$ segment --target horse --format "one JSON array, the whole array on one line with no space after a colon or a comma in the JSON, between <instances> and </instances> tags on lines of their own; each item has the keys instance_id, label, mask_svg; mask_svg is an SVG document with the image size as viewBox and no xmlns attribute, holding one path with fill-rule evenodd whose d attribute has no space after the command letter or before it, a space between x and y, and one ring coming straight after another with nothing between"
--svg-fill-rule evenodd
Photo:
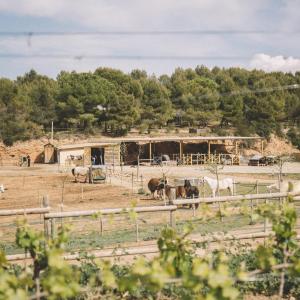
<instances>
[{"instance_id":1,"label":"horse","mask_svg":"<svg viewBox=\"0 0 300 300\"><path fill-rule=\"evenodd\" d=\"M186 196L185 188L182 186L178 186L174 187L169 185L165 185L164 190L165 188L165 194L169 200L170 201L172 196L171 195L171 189L174 188L175 188L176 199L177 198L185 198Z\"/></svg>"},{"instance_id":2,"label":"horse","mask_svg":"<svg viewBox=\"0 0 300 300\"><path fill-rule=\"evenodd\" d=\"M186 195L186 198L198 198L199 196L199 190L196 186L192 186L189 180L185 179L184 182L184 187Z\"/></svg>"},{"instance_id":3,"label":"horse","mask_svg":"<svg viewBox=\"0 0 300 300\"><path fill-rule=\"evenodd\" d=\"M148 188L150 191L152 195L152 198L155 199L155 197L154 195L156 191L159 198L163 197L162 196L162 193L166 184L167 184L167 180L166 179L158 178L151 178L148 183Z\"/></svg>"},{"instance_id":4,"label":"horse","mask_svg":"<svg viewBox=\"0 0 300 300\"><path fill-rule=\"evenodd\" d=\"M278 190L281 192L299 192L300 194L300 181L281 181L280 186L279 188L279 182L272 184L266 187L269 192L271 192L274 190Z\"/></svg>"},{"instance_id":5,"label":"horse","mask_svg":"<svg viewBox=\"0 0 300 300\"><path fill-rule=\"evenodd\" d=\"M184 182L184 187L186 195L186 198L198 198L199 196L199 190L196 186L192 186L189 180L185 179ZM197 209L199 205L199 203L196 203L195 206ZM190 205L190 208L192 208L192 205Z\"/></svg>"},{"instance_id":6,"label":"horse","mask_svg":"<svg viewBox=\"0 0 300 300\"><path fill-rule=\"evenodd\" d=\"M4 193L5 189L3 184L0 184L0 193Z\"/></svg>"},{"instance_id":7,"label":"horse","mask_svg":"<svg viewBox=\"0 0 300 300\"><path fill-rule=\"evenodd\" d=\"M225 178L221 180L219 180L219 186L218 184L218 180L208 177L204 176L203 179L203 183L206 181L208 184L212 192L213 197L217 196L216 195L217 189L220 191L221 190L229 189L231 195L233 195L234 185L233 179L231 178Z\"/></svg>"},{"instance_id":8,"label":"horse","mask_svg":"<svg viewBox=\"0 0 300 300\"><path fill-rule=\"evenodd\" d=\"M83 182L86 182L88 178L89 172L89 168L87 167L83 167L77 166L79 167L76 167L72 169L72 173L75 178L75 182L77 182L78 177L81 176L85 176L85 181Z\"/></svg>"}]
</instances>

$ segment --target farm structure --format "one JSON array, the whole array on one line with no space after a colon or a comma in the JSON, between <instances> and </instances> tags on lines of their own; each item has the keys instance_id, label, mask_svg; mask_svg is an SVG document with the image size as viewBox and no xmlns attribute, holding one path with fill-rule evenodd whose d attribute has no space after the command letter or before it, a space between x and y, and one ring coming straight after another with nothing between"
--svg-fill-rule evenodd
<instances>
[{"instance_id":1,"label":"farm structure","mask_svg":"<svg viewBox=\"0 0 300 300\"><path fill-rule=\"evenodd\" d=\"M240 137L236 136L212 137L195 136L193 137L137 137L107 140L104 142L116 142L120 144L120 163L127 165L133 165L141 163L151 165L165 157L184 165L204 164L213 163L239 165L240 163L240 151L241 145L245 144L248 141L261 141L261 153L263 154L264 141L263 138L257 137Z\"/></svg>"},{"instance_id":2,"label":"farm structure","mask_svg":"<svg viewBox=\"0 0 300 300\"><path fill-rule=\"evenodd\" d=\"M44 163L55 163L56 161L56 148L52 143L48 143L44 145Z\"/></svg>"},{"instance_id":3,"label":"farm structure","mask_svg":"<svg viewBox=\"0 0 300 300\"><path fill-rule=\"evenodd\" d=\"M120 143L116 142L103 142L99 143L91 143L77 144L65 145L58 147L57 154L58 158L58 162L60 165L75 166L79 166L102 165L106 164L113 165L118 165L120 161Z\"/></svg>"},{"instance_id":4,"label":"farm structure","mask_svg":"<svg viewBox=\"0 0 300 300\"><path fill-rule=\"evenodd\" d=\"M261 141L261 153L263 153L263 139L259 137L239 137L235 136L213 137L207 137L198 136L194 137L134 137L104 139L99 142L81 144L63 145L58 148L58 162L62 165L73 163L73 165L82 165L87 166L92 164L94 158L94 164L133 165L140 163L152 164L164 155L168 157L172 160L184 165L204 164L211 163L238 165L240 164L240 146L247 141Z\"/></svg>"}]
</instances>

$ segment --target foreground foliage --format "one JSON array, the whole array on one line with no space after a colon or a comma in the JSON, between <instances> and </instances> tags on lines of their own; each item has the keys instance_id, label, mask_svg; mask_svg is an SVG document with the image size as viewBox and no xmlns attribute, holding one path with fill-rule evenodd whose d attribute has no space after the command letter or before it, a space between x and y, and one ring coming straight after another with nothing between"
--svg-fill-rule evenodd
<instances>
[{"instance_id":1,"label":"foreground foliage","mask_svg":"<svg viewBox=\"0 0 300 300\"><path fill-rule=\"evenodd\" d=\"M142 299L185 299L230 300L241 299L245 293L279 294L280 296L292 295L296 298L300 297L300 290L298 286L298 281L300 273L300 250L295 229L297 218L295 208L290 200L280 204L272 205L266 204L259 207L257 213L263 217L267 217L272 224L274 235L267 240L255 250L236 244L230 248L230 252L221 249L212 251L206 245L195 244L188 240L188 236L192 229L190 224L180 233L169 227L164 228L158 241L159 255L151 260L140 257L131 265L120 265L97 259L86 254L82 253L78 264L72 266L63 259L64 246L67 240L67 228L61 228L56 238L52 240L47 240L39 233L33 230L24 222L19 224L16 239L17 244L32 258L33 263L22 267L8 264L2 252L0 256L0 299L10 300L15 299ZM205 254L200 256L195 253L200 250Z\"/></svg>"}]
</instances>

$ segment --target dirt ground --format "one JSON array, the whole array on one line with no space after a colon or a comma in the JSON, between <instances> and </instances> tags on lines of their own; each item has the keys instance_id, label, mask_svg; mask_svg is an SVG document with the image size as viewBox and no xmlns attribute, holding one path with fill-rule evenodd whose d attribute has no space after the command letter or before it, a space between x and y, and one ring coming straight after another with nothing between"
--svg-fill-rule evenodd
<instances>
[{"instance_id":1,"label":"dirt ground","mask_svg":"<svg viewBox=\"0 0 300 300\"><path fill-rule=\"evenodd\" d=\"M115 173L109 175L106 183L97 184L79 183L75 183L70 170L62 170L56 165L37 164L33 167L6 167L2 166L0 169L0 184L4 184L5 192L0 195L0 210L6 209L29 208L42 206L42 202L43 196L47 195L50 203L51 211L67 211L97 209L121 207L131 207L134 202L137 206L156 205L164 205L163 200L155 200L151 199L147 186L148 180L153 177L161 177L164 173L172 184L177 178L198 178L209 173L204 166L175 166L153 167L141 166L138 171L136 167L125 166L121 171L120 167L115 167ZM264 184L276 181L276 176L272 176L271 167L224 166L221 177L231 176L238 182L250 183L255 182L258 178L257 173L271 176L259 179L260 184ZM167 213L159 214L145 214L144 218L151 223L167 223L169 218ZM190 209L181 210L176 213L178 219L190 220L193 216ZM300 163L294 163L286 166L285 172L300 173ZM8 217L1 217L1 225L12 224L16 218ZM7 226L0 226L0 236L3 236L5 231L9 230L13 239L12 227ZM78 228L83 227L87 231L95 225L92 223L78 223ZM244 193L253 192L253 188L244 187ZM38 221L40 216L32 216L31 220ZM142 188L146 193L142 194L136 193ZM134 184L132 185L132 175L134 175ZM208 190L204 196L209 196ZM125 222L118 224L123 226ZM139 181L136 180L138 174Z\"/></svg>"},{"instance_id":2,"label":"dirt ground","mask_svg":"<svg viewBox=\"0 0 300 300\"><path fill-rule=\"evenodd\" d=\"M148 193L147 183L150 178L157 177L161 177L164 173L171 183L177 178L198 178L205 175L213 177L204 166L175 166L153 167L141 166L138 171L136 167L123 166L123 172L119 167L115 167L115 174L108 174L108 178L106 183L93 184L83 183L75 183L72 175L70 171L62 172L57 165L46 165L40 164L30 168L14 167L0 167L0 184L4 184L5 192L0 195L0 209L10 209L36 207L41 207L43 196L48 195L52 211L63 211L90 209L110 208L117 207L126 207L130 206L133 200L137 201L137 205L144 205L163 204L163 201L151 200L149 195L139 195L135 193L141 188ZM276 167L225 166L220 172L220 177L232 177L239 182L255 182L258 178L260 183L276 182L277 178L276 173ZM290 163L285 165L284 170L285 173L300 173L300 163ZM132 174L134 177L134 185L132 186ZM261 174L268 175L267 177L256 175ZM134 194L132 194L132 187L134 188Z\"/></svg>"}]
</instances>

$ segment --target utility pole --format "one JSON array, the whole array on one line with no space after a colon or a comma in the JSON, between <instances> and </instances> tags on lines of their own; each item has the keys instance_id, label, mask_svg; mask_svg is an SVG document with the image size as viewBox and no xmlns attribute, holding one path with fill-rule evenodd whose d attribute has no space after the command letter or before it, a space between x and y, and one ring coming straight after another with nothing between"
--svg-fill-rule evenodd
<instances>
[{"instance_id":1,"label":"utility pole","mask_svg":"<svg viewBox=\"0 0 300 300\"><path fill-rule=\"evenodd\" d=\"M53 120L51 123L51 144L53 144L53 137L54 133L53 130L54 132L53 124Z\"/></svg>"}]
</instances>

